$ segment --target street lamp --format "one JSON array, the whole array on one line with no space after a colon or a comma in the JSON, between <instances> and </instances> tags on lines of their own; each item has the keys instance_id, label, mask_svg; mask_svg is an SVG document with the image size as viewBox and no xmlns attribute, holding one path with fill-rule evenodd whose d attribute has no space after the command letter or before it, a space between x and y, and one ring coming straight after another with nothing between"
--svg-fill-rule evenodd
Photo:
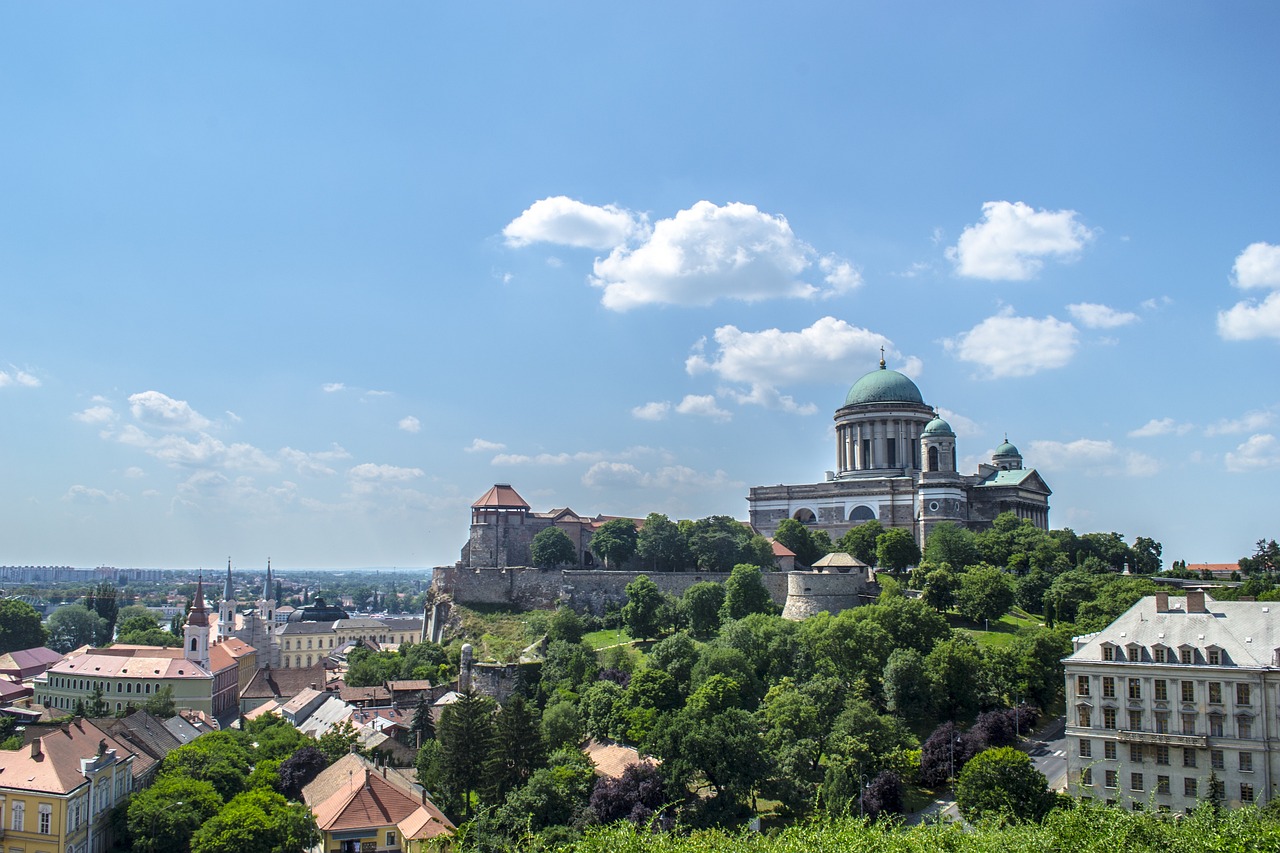
<instances>
[{"instance_id":1,"label":"street lamp","mask_svg":"<svg viewBox=\"0 0 1280 853\"><path fill-rule=\"evenodd\" d=\"M860 812L860 819L865 820L865 798L866 792L869 786L866 775L863 774L861 765L859 765L859 773L858 777L860 781L859 806Z\"/></svg>"}]
</instances>

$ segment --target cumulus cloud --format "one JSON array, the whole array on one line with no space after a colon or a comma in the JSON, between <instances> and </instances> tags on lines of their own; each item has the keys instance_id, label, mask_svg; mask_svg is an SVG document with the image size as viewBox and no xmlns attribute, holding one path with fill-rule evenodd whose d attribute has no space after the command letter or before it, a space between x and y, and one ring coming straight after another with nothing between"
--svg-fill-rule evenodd
<instances>
[{"instance_id":1,"label":"cumulus cloud","mask_svg":"<svg viewBox=\"0 0 1280 853\"><path fill-rule=\"evenodd\" d=\"M108 405L95 405L87 408L81 412L73 413L72 418L83 423L94 425L108 424L114 421L117 416L114 410Z\"/></svg>"},{"instance_id":2,"label":"cumulus cloud","mask_svg":"<svg viewBox=\"0 0 1280 853\"><path fill-rule=\"evenodd\" d=\"M1085 327L1106 329L1119 327L1137 322L1139 318L1137 314L1130 312L1122 312L1105 305L1093 303L1075 303L1067 306L1067 310L1075 320Z\"/></svg>"},{"instance_id":3,"label":"cumulus cloud","mask_svg":"<svg viewBox=\"0 0 1280 853\"><path fill-rule=\"evenodd\" d=\"M712 473L699 472L685 466L664 466L652 472L645 472L629 462L601 461L594 464L582 477L582 483L590 488L613 489L626 489L647 488L668 490L691 489L696 490L734 485L724 471L718 470Z\"/></svg>"},{"instance_id":4,"label":"cumulus cloud","mask_svg":"<svg viewBox=\"0 0 1280 853\"><path fill-rule=\"evenodd\" d=\"M1260 301L1250 299L1238 302L1229 309L1218 313L1217 324L1219 335L1226 340L1250 340L1264 338L1280 339L1280 246L1260 242L1249 245L1236 259L1233 268L1233 283L1241 289L1272 288L1272 292Z\"/></svg>"},{"instance_id":5,"label":"cumulus cloud","mask_svg":"<svg viewBox=\"0 0 1280 853\"><path fill-rule=\"evenodd\" d=\"M20 369L12 367L9 371L0 370L0 388L13 386L34 388L40 387L41 383L38 378Z\"/></svg>"},{"instance_id":6,"label":"cumulus cloud","mask_svg":"<svg viewBox=\"0 0 1280 853\"><path fill-rule=\"evenodd\" d=\"M508 246L521 247L538 242L601 250L612 249L644 233L646 229L644 218L614 205L594 206L563 196L555 196L536 201L502 230Z\"/></svg>"},{"instance_id":7,"label":"cumulus cloud","mask_svg":"<svg viewBox=\"0 0 1280 853\"><path fill-rule=\"evenodd\" d=\"M979 435L982 431L978 423L971 419L954 411L940 407L936 409L940 417L947 421L959 437L969 437Z\"/></svg>"},{"instance_id":8,"label":"cumulus cloud","mask_svg":"<svg viewBox=\"0 0 1280 853\"><path fill-rule=\"evenodd\" d=\"M469 446L463 449L467 453L500 451L506 449L506 445L499 442L494 442L479 438L475 438Z\"/></svg>"},{"instance_id":9,"label":"cumulus cloud","mask_svg":"<svg viewBox=\"0 0 1280 853\"><path fill-rule=\"evenodd\" d=\"M397 487L424 476L423 470L415 467L402 467L384 464L362 463L349 469L347 473L349 486L354 494L365 495L387 487Z\"/></svg>"},{"instance_id":10,"label":"cumulus cloud","mask_svg":"<svg viewBox=\"0 0 1280 853\"><path fill-rule=\"evenodd\" d=\"M1158 419L1152 419L1142 426L1129 432L1129 437L1146 438L1172 434L1183 435L1193 429L1193 424L1179 423L1172 418L1167 417Z\"/></svg>"},{"instance_id":11,"label":"cumulus cloud","mask_svg":"<svg viewBox=\"0 0 1280 853\"><path fill-rule=\"evenodd\" d=\"M411 433L419 433L422 425L417 417L411 415L403 418L398 422L398 429Z\"/></svg>"},{"instance_id":12,"label":"cumulus cloud","mask_svg":"<svg viewBox=\"0 0 1280 853\"><path fill-rule=\"evenodd\" d=\"M77 484L70 487L66 493L62 496L62 500L70 503L87 504L106 504L122 502L128 500L127 496L117 490L109 493L102 490Z\"/></svg>"},{"instance_id":13,"label":"cumulus cloud","mask_svg":"<svg viewBox=\"0 0 1280 853\"><path fill-rule=\"evenodd\" d=\"M731 413L719 407L713 395L686 395L679 404L675 405L675 410L678 414L710 418L714 420L726 421L732 418Z\"/></svg>"},{"instance_id":14,"label":"cumulus cloud","mask_svg":"<svg viewBox=\"0 0 1280 853\"><path fill-rule=\"evenodd\" d=\"M1015 316L1012 308L1007 308L983 321L972 329L944 342L944 347L962 360L983 366L991 378L1020 377L1032 375L1043 370L1062 367L1070 362L1078 348L1078 331L1073 325L1050 316L1042 319Z\"/></svg>"},{"instance_id":15,"label":"cumulus cloud","mask_svg":"<svg viewBox=\"0 0 1280 853\"><path fill-rule=\"evenodd\" d=\"M1264 410L1255 410L1233 419L1222 419L1206 427L1205 432L1206 436L1228 435L1252 432L1268 426L1274 421L1274 413Z\"/></svg>"},{"instance_id":16,"label":"cumulus cloud","mask_svg":"<svg viewBox=\"0 0 1280 853\"><path fill-rule=\"evenodd\" d=\"M953 262L960 276L993 280L1027 280L1035 277L1043 267L1046 257L1066 261L1074 259L1095 233L1077 221L1077 212L1070 210L1036 210L1023 202L991 201L983 204L983 221L965 228L956 245L946 249L946 257Z\"/></svg>"},{"instance_id":17,"label":"cumulus cloud","mask_svg":"<svg viewBox=\"0 0 1280 853\"><path fill-rule=\"evenodd\" d=\"M1227 470L1236 473L1242 473L1270 468L1280 467L1280 443L1273 434L1255 434L1238 446L1235 451L1225 453L1225 463Z\"/></svg>"},{"instance_id":18,"label":"cumulus cloud","mask_svg":"<svg viewBox=\"0 0 1280 853\"><path fill-rule=\"evenodd\" d=\"M848 380L859 363L870 369L879 361L881 346L887 347L890 359L896 354L890 341L882 335L828 316L799 331L785 331L775 328L754 332L743 331L732 325L718 327L713 334L714 350L707 354L705 341L699 343L685 365L689 375L711 373L723 381L749 386L749 392L733 392L738 402L802 412L813 411L812 405L800 405L777 390L781 385ZM899 356L901 372L919 371L919 361Z\"/></svg>"},{"instance_id":19,"label":"cumulus cloud","mask_svg":"<svg viewBox=\"0 0 1280 853\"><path fill-rule=\"evenodd\" d=\"M834 256L819 257L812 246L798 239L784 217L767 214L750 204L732 203L721 206L701 200L688 209L680 211L672 218L659 220L637 245L616 245L607 257L595 260L591 284L603 289L602 305L620 312L650 303L705 307L723 298L749 302L782 297L825 297L846 293L862 281L850 263ZM806 281L801 277L816 265L823 287Z\"/></svg>"},{"instance_id":20,"label":"cumulus cloud","mask_svg":"<svg viewBox=\"0 0 1280 853\"><path fill-rule=\"evenodd\" d=\"M299 474L328 476L337 473L331 464L351 458L351 454L339 445L334 444L329 451L309 452L302 451L289 447L283 448L279 453L282 460L286 463L294 467Z\"/></svg>"},{"instance_id":21,"label":"cumulus cloud","mask_svg":"<svg viewBox=\"0 0 1280 853\"><path fill-rule=\"evenodd\" d=\"M1069 470L1090 475L1112 475L1119 473L1135 477L1153 476L1161 469L1158 460L1146 454L1117 447L1112 441L1081 438L1071 442L1033 440L1031 456L1035 459L1036 466L1048 470Z\"/></svg>"},{"instance_id":22,"label":"cumulus cloud","mask_svg":"<svg viewBox=\"0 0 1280 853\"><path fill-rule=\"evenodd\" d=\"M658 421L666 418L671 408L670 402L664 401L653 401L632 408L631 413L633 417L641 420Z\"/></svg>"},{"instance_id":23,"label":"cumulus cloud","mask_svg":"<svg viewBox=\"0 0 1280 853\"><path fill-rule=\"evenodd\" d=\"M172 398L158 391L151 390L134 394L128 397L132 415L135 420L148 426L167 429L195 431L206 429L210 426L210 421L198 413L185 401Z\"/></svg>"},{"instance_id":24,"label":"cumulus cloud","mask_svg":"<svg viewBox=\"0 0 1280 853\"><path fill-rule=\"evenodd\" d=\"M345 384L341 382L332 382L322 385L322 390L326 393L336 393L345 390Z\"/></svg>"},{"instance_id":25,"label":"cumulus cloud","mask_svg":"<svg viewBox=\"0 0 1280 853\"><path fill-rule=\"evenodd\" d=\"M131 466L126 468L123 473L126 478L135 479L146 477L146 472L141 468L137 466Z\"/></svg>"}]
</instances>

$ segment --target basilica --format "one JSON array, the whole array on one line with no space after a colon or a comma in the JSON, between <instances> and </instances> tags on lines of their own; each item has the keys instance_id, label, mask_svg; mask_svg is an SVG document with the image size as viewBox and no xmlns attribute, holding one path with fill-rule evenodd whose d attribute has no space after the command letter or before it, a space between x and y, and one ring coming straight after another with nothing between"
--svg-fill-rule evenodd
<instances>
[{"instance_id":1,"label":"basilica","mask_svg":"<svg viewBox=\"0 0 1280 853\"><path fill-rule=\"evenodd\" d=\"M957 441L952 427L925 403L917 386L909 377L888 368L882 356L879 367L856 381L834 415L836 442L835 465L822 482L798 485L757 486L749 490L750 525L763 535L772 536L781 521L790 517L839 539L847 530L874 519L885 527L910 529L922 549L931 529L946 521L975 530L986 528L999 513L1010 512L1048 530L1050 488L1034 469L1024 468L1020 451L1006 440L996 449L990 464L980 464L975 474L961 474L957 469Z\"/></svg>"}]
</instances>

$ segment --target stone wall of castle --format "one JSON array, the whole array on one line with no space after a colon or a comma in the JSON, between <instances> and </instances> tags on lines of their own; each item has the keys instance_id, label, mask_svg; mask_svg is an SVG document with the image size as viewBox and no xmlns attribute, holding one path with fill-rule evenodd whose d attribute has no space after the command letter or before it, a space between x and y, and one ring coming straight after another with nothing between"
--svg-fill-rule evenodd
<instances>
[{"instance_id":1,"label":"stone wall of castle","mask_svg":"<svg viewBox=\"0 0 1280 853\"><path fill-rule=\"evenodd\" d=\"M784 619L799 621L824 611L834 614L874 601L879 589L868 584L864 571L846 573L828 572L794 571L786 574L788 590L782 615Z\"/></svg>"}]
</instances>

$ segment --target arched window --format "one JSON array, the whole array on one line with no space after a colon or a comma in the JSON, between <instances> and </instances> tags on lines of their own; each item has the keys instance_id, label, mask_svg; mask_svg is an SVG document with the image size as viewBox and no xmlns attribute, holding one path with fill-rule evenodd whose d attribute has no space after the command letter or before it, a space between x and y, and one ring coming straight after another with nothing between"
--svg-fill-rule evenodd
<instances>
[{"instance_id":1,"label":"arched window","mask_svg":"<svg viewBox=\"0 0 1280 853\"><path fill-rule=\"evenodd\" d=\"M796 511L793 518L803 524L814 524L816 521L816 515L809 509L803 508Z\"/></svg>"},{"instance_id":2,"label":"arched window","mask_svg":"<svg viewBox=\"0 0 1280 853\"><path fill-rule=\"evenodd\" d=\"M939 470L939 452L937 447L930 446L928 450L928 471L935 471Z\"/></svg>"},{"instance_id":3,"label":"arched window","mask_svg":"<svg viewBox=\"0 0 1280 853\"><path fill-rule=\"evenodd\" d=\"M197 651L197 638L193 637L191 641L191 651Z\"/></svg>"},{"instance_id":4,"label":"arched window","mask_svg":"<svg viewBox=\"0 0 1280 853\"><path fill-rule=\"evenodd\" d=\"M865 505L861 505L854 508L849 515L849 520L856 523L861 523L872 520L876 518L874 511L869 507Z\"/></svg>"}]
</instances>

